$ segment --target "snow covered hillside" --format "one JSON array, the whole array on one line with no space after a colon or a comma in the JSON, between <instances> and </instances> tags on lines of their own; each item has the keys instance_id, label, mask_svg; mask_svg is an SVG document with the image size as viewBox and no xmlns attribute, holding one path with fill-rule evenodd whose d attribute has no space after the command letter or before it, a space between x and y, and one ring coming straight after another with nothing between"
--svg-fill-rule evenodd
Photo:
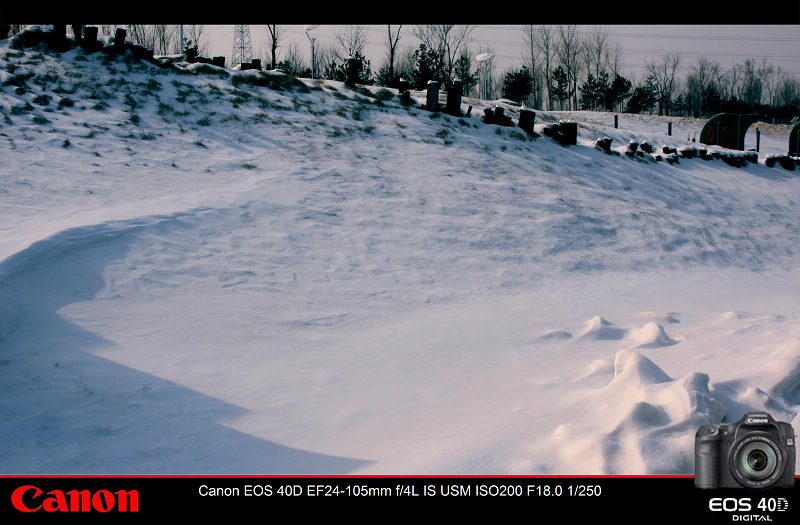
<instances>
[{"instance_id":1,"label":"snow covered hillside","mask_svg":"<svg viewBox=\"0 0 800 525\"><path fill-rule=\"evenodd\" d=\"M550 138L481 122L484 107L502 104L516 122L519 109L510 104L464 99L462 118L425 110L422 91L406 106L392 90L174 62L164 68L137 58L75 49L57 54L44 47L13 49L7 39L0 46L0 473L638 474L693 473L694 432L705 422L736 421L748 410L762 409L800 429L800 179L797 172L764 165L765 154L787 153L789 127L761 125L760 160L737 169L720 160L680 158L674 163L624 155L629 140L681 149L703 121L621 114L619 130L608 113L536 113L536 130L563 117L578 122L578 145L562 146ZM612 137L615 156L594 147L601 136Z\"/></svg>"}]
</instances>

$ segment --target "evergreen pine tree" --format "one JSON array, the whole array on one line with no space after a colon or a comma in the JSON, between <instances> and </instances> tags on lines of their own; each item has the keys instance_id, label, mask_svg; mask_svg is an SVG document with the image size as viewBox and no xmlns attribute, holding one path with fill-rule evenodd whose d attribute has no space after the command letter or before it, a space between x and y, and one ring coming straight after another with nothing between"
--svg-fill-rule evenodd
<instances>
[{"instance_id":1,"label":"evergreen pine tree","mask_svg":"<svg viewBox=\"0 0 800 525\"><path fill-rule=\"evenodd\" d=\"M551 79L554 82L550 89L552 96L559 100L560 108L563 109L564 101L570 98L572 94L570 82L566 72L563 67L559 65L553 72Z\"/></svg>"},{"instance_id":2,"label":"evergreen pine tree","mask_svg":"<svg viewBox=\"0 0 800 525\"><path fill-rule=\"evenodd\" d=\"M471 72L470 68L473 61L466 50L460 55L454 67L455 78L460 80L462 83L462 93L465 95L469 95L473 87L474 87L478 84L479 78L477 71Z\"/></svg>"},{"instance_id":3,"label":"evergreen pine tree","mask_svg":"<svg viewBox=\"0 0 800 525\"><path fill-rule=\"evenodd\" d=\"M532 93L533 85L532 76L527 66L523 65L521 70L515 72L511 71L506 74L503 85L503 96L508 99L521 103Z\"/></svg>"},{"instance_id":4,"label":"evergreen pine tree","mask_svg":"<svg viewBox=\"0 0 800 525\"><path fill-rule=\"evenodd\" d=\"M609 89L609 102L610 106L606 106L608 110L615 111L617 106L622 104L624 100L632 95L631 92L632 83L621 75L617 74Z\"/></svg>"}]
</instances>

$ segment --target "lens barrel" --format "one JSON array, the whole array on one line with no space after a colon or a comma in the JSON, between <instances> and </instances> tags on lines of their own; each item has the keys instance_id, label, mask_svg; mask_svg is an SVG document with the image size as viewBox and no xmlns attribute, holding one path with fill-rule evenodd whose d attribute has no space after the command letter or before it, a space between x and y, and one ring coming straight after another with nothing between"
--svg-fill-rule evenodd
<instances>
[{"instance_id":1,"label":"lens barrel","mask_svg":"<svg viewBox=\"0 0 800 525\"><path fill-rule=\"evenodd\" d=\"M766 443L756 441L745 445L739 454L738 466L742 475L749 479L756 480L761 480L769 477L775 470L777 466L777 455L772 446Z\"/></svg>"},{"instance_id":2,"label":"lens barrel","mask_svg":"<svg viewBox=\"0 0 800 525\"><path fill-rule=\"evenodd\" d=\"M732 445L729 458L730 471L735 481L740 485L747 488L767 488L777 483L781 478L785 467L786 455L779 442L770 434L763 432L752 432L746 434Z\"/></svg>"}]
</instances>

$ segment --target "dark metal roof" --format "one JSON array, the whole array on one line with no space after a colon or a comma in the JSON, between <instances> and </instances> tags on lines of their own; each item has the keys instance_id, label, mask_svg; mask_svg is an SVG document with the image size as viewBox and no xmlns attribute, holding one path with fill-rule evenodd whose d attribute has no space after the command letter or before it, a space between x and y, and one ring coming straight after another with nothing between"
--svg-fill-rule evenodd
<instances>
[{"instance_id":1,"label":"dark metal roof","mask_svg":"<svg viewBox=\"0 0 800 525\"><path fill-rule=\"evenodd\" d=\"M723 113L715 116L708 120L701 131L700 142L709 145L716 145L730 149L740 150L744 151L744 137L749 126L761 118L759 115L754 115L731 113Z\"/></svg>"}]
</instances>

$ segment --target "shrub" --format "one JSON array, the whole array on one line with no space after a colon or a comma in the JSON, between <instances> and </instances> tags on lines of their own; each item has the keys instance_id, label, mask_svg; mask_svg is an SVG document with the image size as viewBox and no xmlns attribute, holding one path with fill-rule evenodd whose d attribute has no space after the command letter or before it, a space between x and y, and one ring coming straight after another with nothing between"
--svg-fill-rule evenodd
<instances>
[{"instance_id":1,"label":"shrub","mask_svg":"<svg viewBox=\"0 0 800 525\"><path fill-rule=\"evenodd\" d=\"M28 72L24 72L12 76L4 81L3 85L23 87L27 87L26 80L33 77L35 73Z\"/></svg>"},{"instance_id":2,"label":"shrub","mask_svg":"<svg viewBox=\"0 0 800 525\"><path fill-rule=\"evenodd\" d=\"M354 120L358 121L362 121L364 117L363 114L365 107L363 104L357 104L353 109L351 114L353 119Z\"/></svg>"},{"instance_id":3,"label":"shrub","mask_svg":"<svg viewBox=\"0 0 800 525\"><path fill-rule=\"evenodd\" d=\"M375 98L381 101L385 101L390 100L395 96L392 91L385 88L382 88L375 93Z\"/></svg>"},{"instance_id":4,"label":"shrub","mask_svg":"<svg viewBox=\"0 0 800 525\"><path fill-rule=\"evenodd\" d=\"M41 106L45 106L49 105L52 98L52 97L46 94L40 94L33 99L33 103Z\"/></svg>"},{"instance_id":5,"label":"shrub","mask_svg":"<svg viewBox=\"0 0 800 525\"><path fill-rule=\"evenodd\" d=\"M168 103L164 103L159 101L158 103L158 107L157 111L158 115L163 116L169 113L173 113L174 111L174 107Z\"/></svg>"},{"instance_id":6,"label":"shrub","mask_svg":"<svg viewBox=\"0 0 800 525\"><path fill-rule=\"evenodd\" d=\"M159 91L163 88L162 87L160 82L154 79L149 79L144 85L143 93L151 95Z\"/></svg>"},{"instance_id":7,"label":"shrub","mask_svg":"<svg viewBox=\"0 0 800 525\"><path fill-rule=\"evenodd\" d=\"M34 110L30 103L26 102L23 105L13 106L9 109L12 115L20 115L26 112Z\"/></svg>"},{"instance_id":8,"label":"shrub","mask_svg":"<svg viewBox=\"0 0 800 525\"><path fill-rule=\"evenodd\" d=\"M226 69L215 66L214 65L201 63L202 64L195 64L192 70L194 73L208 75L212 75L216 76L220 78L227 78L231 75Z\"/></svg>"},{"instance_id":9,"label":"shrub","mask_svg":"<svg viewBox=\"0 0 800 525\"><path fill-rule=\"evenodd\" d=\"M233 75L232 82L234 86L248 85L267 88L280 91L281 90L298 91L306 93L311 92L306 84L294 77L289 75L272 74L260 72L253 74L239 74Z\"/></svg>"}]
</instances>

